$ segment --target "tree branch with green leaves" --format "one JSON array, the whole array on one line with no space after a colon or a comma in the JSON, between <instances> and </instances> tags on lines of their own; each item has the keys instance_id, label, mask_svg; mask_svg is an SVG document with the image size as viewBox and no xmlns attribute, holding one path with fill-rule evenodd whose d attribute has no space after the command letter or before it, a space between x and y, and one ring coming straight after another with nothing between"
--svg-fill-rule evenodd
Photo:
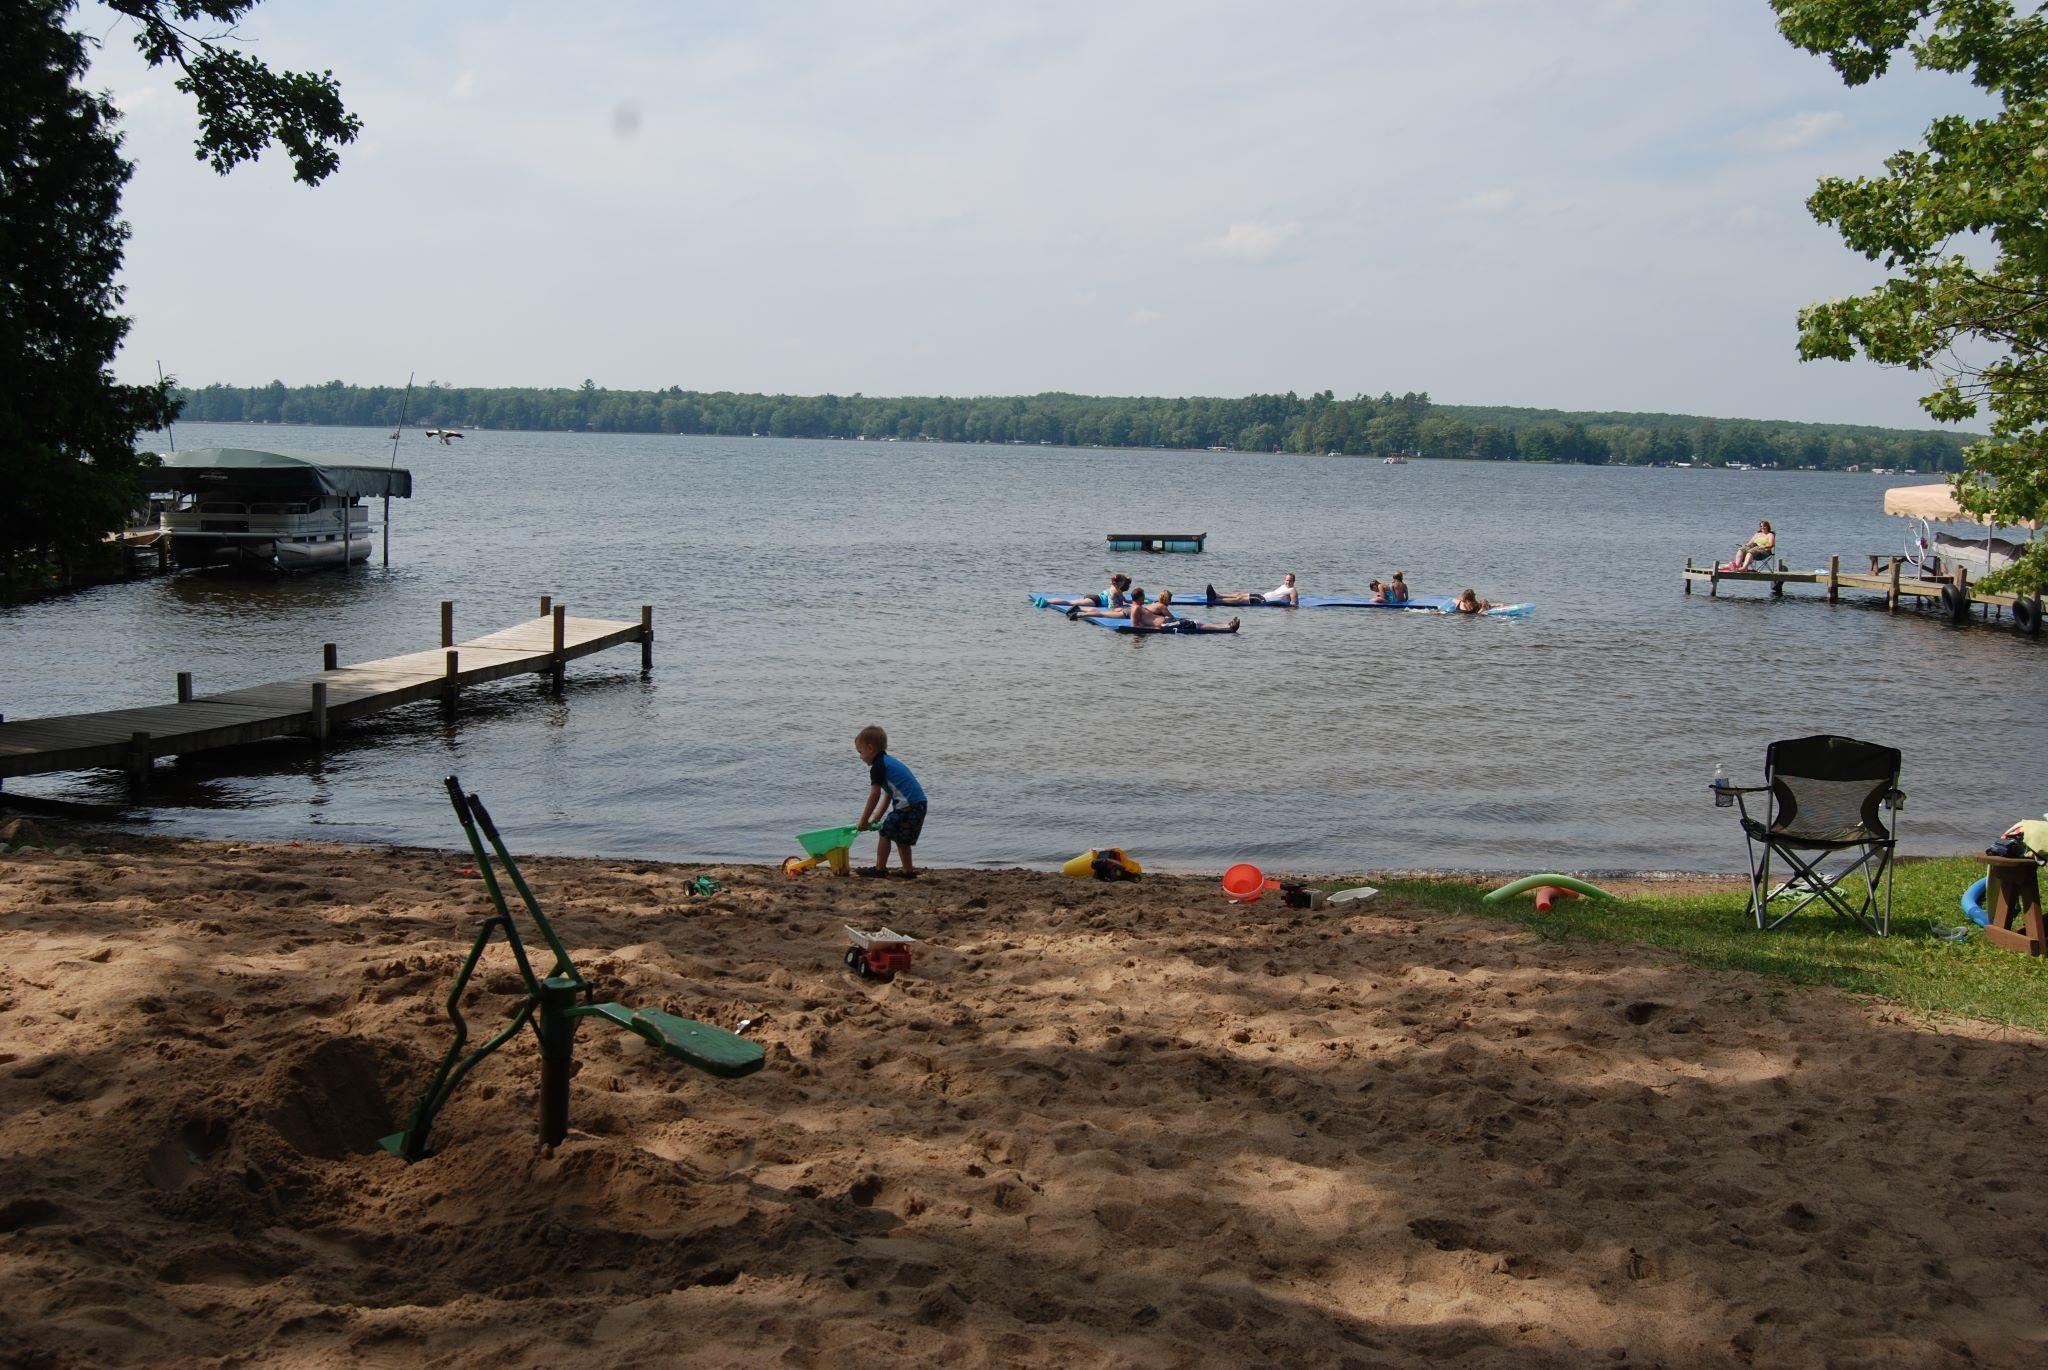
<instances>
[{"instance_id":1,"label":"tree branch with green leaves","mask_svg":"<svg viewBox=\"0 0 2048 1370\"><path fill-rule=\"evenodd\" d=\"M254 160L272 141L282 146L292 159L296 180L316 185L339 167L339 148L354 140L362 125L342 104L339 86L331 72L279 72L228 45L236 37L235 27L259 0L102 0L106 7L136 23L135 45L152 67L171 65L181 71L173 85L194 99L200 123L195 155L223 175L241 162Z\"/></svg>"},{"instance_id":2,"label":"tree branch with green leaves","mask_svg":"<svg viewBox=\"0 0 2048 1370\"><path fill-rule=\"evenodd\" d=\"M1920 403L1931 416L1947 423L1988 416L1989 437L1971 446L1955 486L1960 505L1984 521L2012 525L2048 522L2048 128L2048 27L2037 5L2023 11L2009 0L1772 0L1781 31L1796 46L1826 58L1849 86L1861 86L1884 75L1902 53L1921 69L1962 76L1992 99L1995 111L1983 117L1945 116L1932 121L1921 144L1886 158L1881 176L1823 178L1807 205L1817 221L1835 227L1846 245L1891 275L1865 294L1808 306L1798 315L1802 359L1865 357L1884 365L1929 372L1936 383ZM2038 594L2048 587L2048 539L2036 539L2019 564L1986 581L1989 588Z\"/></svg>"},{"instance_id":3,"label":"tree branch with green leaves","mask_svg":"<svg viewBox=\"0 0 2048 1370\"><path fill-rule=\"evenodd\" d=\"M120 195L133 171L120 149L119 113L105 94L86 87L95 40L72 26L77 0L14 0L0 7L0 53L5 53L6 79L0 82L0 369L9 380L0 390L0 508L0 599L34 593L49 584L56 570L118 528L147 489L147 462L134 452L136 434L163 428L179 412L168 381L132 386L115 381L112 361L129 328L118 278L130 229L120 214ZM276 142L292 156L297 180L315 185L338 167L339 149L357 135L360 122L343 108L332 73L276 72L232 46L235 25L257 0L105 0L106 9L135 22L137 46L150 64L176 66L178 88L194 96L199 116L198 154L222 174Z\"/></svg>"}]
</instances>

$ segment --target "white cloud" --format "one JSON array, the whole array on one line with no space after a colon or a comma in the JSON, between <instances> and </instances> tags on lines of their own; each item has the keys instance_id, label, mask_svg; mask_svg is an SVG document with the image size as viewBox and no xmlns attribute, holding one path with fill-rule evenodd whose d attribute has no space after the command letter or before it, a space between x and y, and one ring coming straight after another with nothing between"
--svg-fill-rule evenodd
<instances>
[{"instance_id":1,"label":"white cloud","mask_svg":"<svg viewBox=\"0 0 2048 1370\"><path fill-rule=\"evenodd\" d=\"M474 69L466 69L455 78L449 89L450 98L457 101L467 100L472 97L476 89L477 73Z\"/></svg>"},{"instance_id":2,"label":"white cloud","mask_svg":"<svg viewBox=\"0 0 2048 1370\"><path fill-rule=\"evenodd\" d=\"M1498 188L1478 192L1456 202L1454 208L1462 212L1486 215L1497 215L1505 213L1514 203L1514 192L1508 189Z\"/></svg>"},{"instance_id":3,"label":"white cloud","mask_svg":"<svg viewBox=\"0 0 2048 1370\"><path fill-rule=\"evenodd\" d=\"M113 100L114 106L124 114L129 114L151 103L160 95L161 91L159 87L153 85L136 88L116 95Z\"/></svg>"},{"instance_id":4,"label":"white cloud","mask_svg":"<svg viewBox=\"0 0 2048 1370\"><path fill-rule=\"evenodd\" d=\"M1274 223L1240 222L1231 224L1222 234L1193 245L1191 251L1199 255L1233 258L1254 263L1266 261L1288 241L1299 233L1300 225L1296 222Z\"/></svg>"},{"instance_id":5,"label":"white cloud","mask_svg":"<svg viewBox=\"0 0 2048 1370\"><path fill-rule=\"evenodd\" d=\"M1126 320L1127 324L1134 327L1145 327L1162 320L1164 316L1160 313L1149 308L1140 307L1131 311Z\"/></svg>"},{"instance_id":6,"label":"white cloud","mask_svg":"<svg viewBox=\"0 0 2048 1370\"><path fill-rule=\"evenodd\" d=\"M1764 148L1775 151L1788 151L1816 143L1846 125L1845 116L1838 110L1804 112L1776 121L1755 131L1753 140Z\"/></svg>"}]
</instances>

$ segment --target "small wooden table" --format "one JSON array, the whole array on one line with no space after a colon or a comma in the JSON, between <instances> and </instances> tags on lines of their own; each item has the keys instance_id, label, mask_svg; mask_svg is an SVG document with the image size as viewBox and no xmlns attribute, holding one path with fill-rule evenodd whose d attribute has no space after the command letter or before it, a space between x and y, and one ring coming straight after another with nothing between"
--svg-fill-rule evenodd
<instances>
[{"instance_id":1,"label":"small wooden table","mask_svg":"<svg viewBox=\"0 0 2048 1370\"><path fill-rule=\"evenodd\" d=\"M2030 858L2010 858L1985 854L1978 857L1988 868L1987 906L1989 921L1983 931L1987 940L1996 945L2024 954L2038 956L2048 955L2048 934L2044 934L2043 917L2037 878L2038 863Z\"/></svg>"}]
</instances>

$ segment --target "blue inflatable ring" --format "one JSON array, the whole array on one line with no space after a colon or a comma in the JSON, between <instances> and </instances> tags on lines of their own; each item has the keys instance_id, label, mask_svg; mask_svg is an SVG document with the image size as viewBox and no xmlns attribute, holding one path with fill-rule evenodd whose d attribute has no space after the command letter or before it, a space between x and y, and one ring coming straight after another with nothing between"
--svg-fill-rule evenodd
<instances>
[{"instance_id":1,"label":"blue inflatable ring","mask_svg":"<svg viewBox=\"0 0 2048 1370\"><path fill-rule=\"evenodd\" d=\"M1961 897L1960 904L1962 912L1980 926L1988 926L1989 917L1983 901L1988 891L1988 877L1981 878L1969 887Z\"/></svg>"}]
</instances>

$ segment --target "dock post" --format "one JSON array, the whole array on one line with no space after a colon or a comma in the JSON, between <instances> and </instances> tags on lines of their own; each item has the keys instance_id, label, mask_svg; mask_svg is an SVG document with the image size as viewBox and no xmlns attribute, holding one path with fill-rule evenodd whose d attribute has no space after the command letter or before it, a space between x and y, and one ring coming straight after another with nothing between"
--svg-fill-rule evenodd
<instances>
[{"instance_id":1,"label":"dock post","mask_svg":"<svg viewBox=\"0 0 2048 1370\"><path fill-rule=\"evenodd\" d=\"M653 605L643 604L641 612L641 669L643 674L651 672L653 664Z\"/></svg>"},{"instance_id":2,"label":"dock post","mask_svg":"<svg viewBox=\"0 0 2048 1370\"><path fill-rule=\"evenodd\" d=\"M1720 574L1718 563L1710 574L1710 597L1717 597Z\"/></svg>"},{"instance_id":3,"label":"dock post","mask_svg":"<svg viewBox=\"0 0 2048 1370\"><path fill-rule=\"evenodd\" d=\"M151 734L146 731L137 731L132 733L126 768L131 791L138 795L145 790L153 759L151 753Z\"/></svg>"},{"instance_id":4,"label":"dock post","mask_svg":"<svg viewBox=\"0 0 2048 1370\"><path fill-rule=\"evenodd\" d=\"M1773 578L1771 585L1770 597L1774 599L1781 599L1784 594L1785 583L1783 579Z\"/></svg>"},{"instance_id":5,"label":"dock post","mask_svg":"<svg viewBox=\"0 0 2048 1370\"><path fill-rule=\"evenodd\" d=\"M337 644L331 642L323 644L323 671L333 671L338 669L338 653Z\"/></svg>"},{"instance_id":6,"label":"dock post","mask_svg":"<svg viewBox=\"0 0 2048 1370\"><path fill-rule=\"evenodd\" d=\"M552 610L552 595L541 595L539 602L539 616L543 618L550 617Z\"/></svg>"},{"instance_id":7,"label":"dock post","mask_svg":"<svg viewBox=\"0 0 2048 1370\"><path fill-rule=\"evenodd\" d=\"M325 681L315 681L310 684L310 733L315 742L325 742L329 732L328 709L328 687Z\"/></svg>"},{"instance_id":8,"label":"dock post","mask_svg":"<svg viewBox=\"0 0 2048 1370\"><path fill-rule=\"evenodd\" d=\"M1900 601L1900 593L1899 589L1901 560L1895 556L1890 562L1889 579L1889 587L1887 593L1887 611L1896 614Z\"/></svg>"},{"instance_id":9,"label":"dock post","mask_svg":"<svg viewBox=\"0 0 2048 1370\"><path fill-rule=\"evenodd\" d=\"M444 689L443 698L452 703L456 698L459 687L459 652L451 647L445 654Z\"/></svg>"},{"instance_id":10,"label":"dock post","mask_svg":"<svg viewBox=\"0 0 2048 1370\"><path fill-rule=\"evenodd\" d=\"M176 674L176 698L178 703L191 703L193 696L193 674L188 671L181 671Z\"/></svg>"},{"instance_id":11,"label":"dock post","mask_svg":"<svg viewBox=\"0 0 2048 1370\"><path fill-rule=\"evenodd\" d=\"M440 606L441 620L441 645L445 648L454 646L454 601L442 601Z\"/></svg>"},{"instance_id":12,"label":"dock post","mask_svg":"<svg viewBox=\"0 0 2048 1370\"><path fill-rule=\"evenodd\" d=\"M552 609L553 622L552 633L552 658L550 673L553 687L558 690L563 687L565 667L566 606L557 603Z\"/></svg>"},{"instance_id":13,"label":"dock post","mask_svg":"<svg viewBox=\"0 0 2048 1370\"><path fill-rule=\"evenodd\" d=\"M1692 572L1694 568L1692 559L1687 557L1685 568L1686 574L1683 581L1683 592L1686 596L1690 596L1692 592Z\"/></svg>"},{"instance_id":14,"label":"dock post","mask_svg":"<svg viewBox=\"0 0 2048 1370\"><path fill-rule=\"evenodd\" d=\"M1827 584L1827 598L1829 603L1837 603L1839 599L1839 554L1830 555Z\"/></svg>"}]
</instances>

